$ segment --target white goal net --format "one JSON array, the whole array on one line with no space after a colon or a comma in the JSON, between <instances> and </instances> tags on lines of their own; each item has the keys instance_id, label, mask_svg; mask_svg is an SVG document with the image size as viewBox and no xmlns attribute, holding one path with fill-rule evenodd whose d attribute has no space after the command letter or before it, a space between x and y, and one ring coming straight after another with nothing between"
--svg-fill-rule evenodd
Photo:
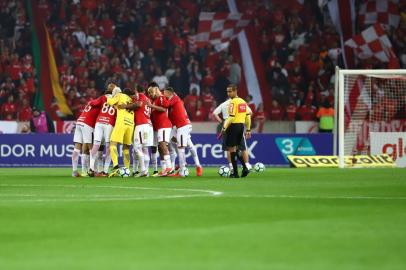
<instances>
[{"instance_id":1,"label":"white goal net","mask_svg":"<svg viewBox=\"0 0 406 270\"><path fill-rule=\"evenodd\" d=\"M338 119L338 128L335 133L335 147L336 155L338 150L340 167L345 167L344 160L344 156L371 154L370 136L371 132L406 132L406 70L338 70L338 75L336 81L336 93L338 90L338 97L335 108Z\"/></svg>"}]
</instances>

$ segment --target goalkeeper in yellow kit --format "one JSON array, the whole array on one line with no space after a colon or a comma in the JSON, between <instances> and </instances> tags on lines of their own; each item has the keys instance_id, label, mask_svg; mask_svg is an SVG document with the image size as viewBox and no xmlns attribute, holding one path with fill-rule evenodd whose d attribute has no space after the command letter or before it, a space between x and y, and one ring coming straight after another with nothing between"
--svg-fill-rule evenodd
<instances>
[{"instance_id":1,"label":"goalkeeper in yellow kit","mask_svg":"<svg viewBox=\"0 0 406 270\"><path fill-rule=\"evenodd\" d=\"M113 164L113 169L109 176L110 177L117 175L119 169L118 162L118 155L117 144L123 144L123 159L125 167L129 168L130 164L130 147L132 143L132 139L134 127L134 111L132 110L122 109L122 105L130 104L132 101L131 97L134 93L128 88L124 89L122 93L121 88L115 87L112 94L113 94L112 98L107 98L107 104L115 107L117 111L117 115L115 125L112 131L110 141L110 148L111 156Z\"/></svg>"}]
</instances>

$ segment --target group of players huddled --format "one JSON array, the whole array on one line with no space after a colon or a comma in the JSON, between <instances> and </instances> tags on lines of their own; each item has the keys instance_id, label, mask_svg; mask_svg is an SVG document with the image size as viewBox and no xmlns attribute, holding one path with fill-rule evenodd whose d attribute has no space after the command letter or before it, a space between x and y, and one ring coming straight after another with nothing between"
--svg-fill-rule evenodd
<instances>
[{"instance_id":1,"label":"group of players huddled","mask_svg":"<svg viewBox=\"0 0 406 270\"><path fill-rule=\"evenodd\" d=\"M145 90L139 86L135 89L126 88L122 90L114 83L108 83L105 93L98 98L88 102L77 120L74 138L75 147L72 156L72 177L89 176L113 177L119 173L119 161L118 144L123 145L123 162L125 167L130 168L130 148L132 144L133 166L133 177L148 177L150 161L149 147L152 149L153 176L167 176L184 177L186 164L185 147L189 148L195 163L197 176L201 176L203 172L195 147L191 139L192 126L184 106L183 102L171 87L167 87L161 91L156 83L152 81ZM179 163L178 170L175 170L175 158L179 156ZM162 170L158 173L158 153L160 158ZM82 172L78 173L78 166L79 156L81 160ZM109 172L111 160L114 168ZM103 152L105 148L105 157L103 160Z\"/></svg>"}]
</instances>

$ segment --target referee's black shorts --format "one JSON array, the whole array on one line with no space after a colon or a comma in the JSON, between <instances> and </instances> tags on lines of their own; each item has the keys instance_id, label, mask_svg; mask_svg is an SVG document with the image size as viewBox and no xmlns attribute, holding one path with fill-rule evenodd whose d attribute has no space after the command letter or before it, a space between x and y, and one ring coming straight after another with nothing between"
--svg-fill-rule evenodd
<instances>
[{"instance_id":1,"label":"referee's black shorts","mask_svg":"<svg viewBox=\"0 0 406 270\"><path fill-rule=\"evenodd\" d=\"M234 123L236 124L231 124L227 129L225 135L225 144L226 148L237 146L239 146L241 143L243 139L244 129L244 124L242 123Z\"/></svg>"},{"instance_id":2,"label":"referee's black shorts","mask_svg":"<svg viewBox=\"0 0 406 270\"><path fill-rule=\"evenodd\" d=\"M247 150L247 145L245 136L244 133L241 141L239 145L238 146L238 150L243 151ZM222 149L223 151L227 151L226 142L226 136L223 136L222 139Z\"/></svg>"}]
</instances>

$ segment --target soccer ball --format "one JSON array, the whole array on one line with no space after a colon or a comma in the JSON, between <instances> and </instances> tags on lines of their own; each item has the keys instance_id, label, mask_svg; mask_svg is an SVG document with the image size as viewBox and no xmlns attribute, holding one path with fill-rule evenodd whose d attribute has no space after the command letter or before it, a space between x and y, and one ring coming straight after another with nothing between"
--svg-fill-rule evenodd
<instances>
[{"instance_id":1,"label":"soccer ball","mask_svg":"<svg viewBox=\"0 0 406 270\"><path fill-rule=\"evenodd\" d=\"M189 171L187 167L185 167L181 169L179 173L180 175L185 177L189 176Z\"/></svg>"},{"instance_id":2,"label":"soccer ball","mask_svg":"<svg viewBox=\"0 0 406 270\"><path fill-rule=\"evenodd\" d=\"M257 162L254 166L254 170L257 172L263 172L265 169L265 167L263 163L258 162L258 164Z\"/></svg>"},{"instance_id":3,"label":"soccer ball","mask_svg":"<svg viewBox=\"0 0 406 270\"><path fill-rule=\"evenodd\" d=\"M230 173L230 171L229 167L225 166L221 166L218 170L218 174L222 177L229 177Z\"/></svg>"},{"instance_id":4,"label":"soccer ball","mask_svg":"<svg viewBox=\"0 0 406 270\"><path fill-rule=\"evenodd\" d=\"M130 171L129 169L125 167L121 167L119 170L119 175L122 177L129 177L130 175Z\"/></svg>"}]
</instances>

